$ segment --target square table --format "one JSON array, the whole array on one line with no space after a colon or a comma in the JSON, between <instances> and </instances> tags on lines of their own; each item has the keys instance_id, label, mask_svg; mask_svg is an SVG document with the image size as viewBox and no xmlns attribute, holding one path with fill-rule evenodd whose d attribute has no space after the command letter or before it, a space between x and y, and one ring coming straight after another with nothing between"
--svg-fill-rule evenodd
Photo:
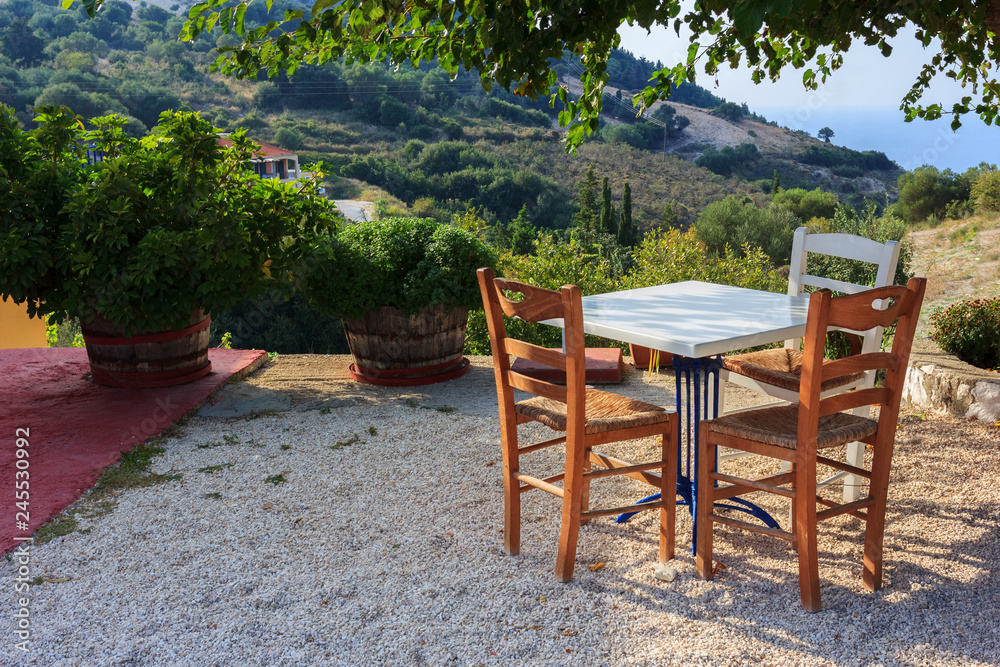
<instances>
[{"instance_id":1,"label":"square table","mask_svg":"<svg viewBox=\"0 0 1000 667\"><path fill-rule=\"evenodd\" d=\"M718 355L735 350L801 337L805 333L809 298L697 281L687 281L583 297L584 332L675 354L677 412L685 416L688 437L678 442L678 491L695 516L698 424L702 417L717 417L720 363ZM775 528L779 526L768 514L748 501L732 499L744 506L726 506L748 512ZM548 320L546 324L562 326L562 320ZM628 520L629 514L618 517L619 522ZM682 375L686 382L682 391Z\"/></svg>"},{"instance_id":2,"label":"square table","mask_svg":"<svg viewBox=\"0 0 1000 667\"><path fill-rule=\"evenodd\" d=\"M800 337L804 334L808 310L808 296L796 296L697 281L687 281L583 297L584 332L694 358L703 358L736 350Z\"/></svg>"}]
</instances>

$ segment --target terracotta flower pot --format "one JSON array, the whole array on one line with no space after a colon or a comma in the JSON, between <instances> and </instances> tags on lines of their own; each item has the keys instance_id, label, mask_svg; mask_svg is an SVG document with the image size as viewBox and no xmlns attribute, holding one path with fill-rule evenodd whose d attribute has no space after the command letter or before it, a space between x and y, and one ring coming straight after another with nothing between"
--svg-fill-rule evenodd
<instances>
[{"instance_id":1,"label":"terracotta flower pot","mask_svg":"<svg viewBox=\"0 0 1000 667\"><path fill-rule=\"evenodd\" d=\"M630 344L629 346L634 366L638 369L648 369L650 365L650 361L652 350L643 346ZM671 368L674 354L660 351L658 368Z\"/></svg>"}]
</instances>

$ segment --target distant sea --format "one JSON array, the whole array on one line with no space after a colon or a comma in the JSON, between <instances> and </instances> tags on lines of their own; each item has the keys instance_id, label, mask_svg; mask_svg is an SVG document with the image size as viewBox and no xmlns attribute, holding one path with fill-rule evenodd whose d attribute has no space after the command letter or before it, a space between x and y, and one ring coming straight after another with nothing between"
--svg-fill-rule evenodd
<instances>
[{"instance_id":1,"label":"distant sea","mask_svg":"<svg viewBox=\"0 0 1000 667\"><path fill-rule=\"evenodd\" d=\"M919 119L907 124L903 119L903 113L897 107L849 107L827 106L814 108L802 106L798 107L756 107L751 110L778 124L794 130L801 130L815 136L819 129L828 127L835 131L830 143L861 151L866 150L881 151L906 170L927 164L942 170L947 168L957 172L962 172L983 162L1000 165L1000 126L986 126L978 116L971 114L963 117L963 126L956 132L952 132L949 118L928 122Z\"/></svg>"}]
</instances>

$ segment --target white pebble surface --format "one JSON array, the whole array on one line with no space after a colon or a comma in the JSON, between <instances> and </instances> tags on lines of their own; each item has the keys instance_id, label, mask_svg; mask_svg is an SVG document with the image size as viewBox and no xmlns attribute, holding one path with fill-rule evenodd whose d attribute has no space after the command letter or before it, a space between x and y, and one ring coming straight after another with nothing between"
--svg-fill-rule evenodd
<instances>
[{"instance_id":1,"label":"white pebble surface","mask_svg":"<svg viewBox=\"0 0 1000 667\"><path fill-rule=\"evenodd\" d=\"M941 418L904 418L898 433L885 539L885 588L865 593L861 584L863 524L845 516L821 524L819 549L824 611L809 615L800 608L796 556L784 542L717 526L715 558L725 566L713 582L695 575L688 510L679 506L675 579L656 575L656 512L644 512L623 525L601 517L581 528L574 580L563 585L554 578L560 501L539 491L523 495L522 554L512 557L503 552L503 497L497 413L425 409L400 393L381 389L333 408L296 410L252 419L192 418L154 461L153 472L184 475L179 480L122 491L112 512L80 520L80 530L35 548L31 554L32 576L69 579L30 586L31 641L26 652L15 647L16 562L0 558L1 665L87 666L124 665L270 666L327 665L719 665L946 666L1000 665L1000 594L998 530L1000 523L1000 427ZM593 504L617 506L647 494L649 486L618 478L594 482ZM491 370L480 361L470 376L472 398L495 406ZM547 449L536 459L554 466L561 453ZM525 435L544 435L546 429L527 425ZM652 449L652 442L625 446Z\"/></svg>"}]
</instances>

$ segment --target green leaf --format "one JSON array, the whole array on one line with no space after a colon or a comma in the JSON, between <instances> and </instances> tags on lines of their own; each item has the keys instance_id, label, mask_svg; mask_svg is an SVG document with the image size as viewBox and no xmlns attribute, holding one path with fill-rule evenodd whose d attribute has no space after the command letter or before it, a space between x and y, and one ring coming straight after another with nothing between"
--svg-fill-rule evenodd
<instances>
[{"instance_id":1,"label":"green leaf","mask_svg":"<svg viewBox=\"0 0 1000 667\"><path fill-rule=\"evenodd\" d=\"M768 0L766 10L768 15L782 17L782 18L787 17L792 13L792 0Z\"/></svg>"},{"instance_id":2,"label":"green leaf","mask_svg":"<svg viewBox=\"0 0 1000 667\"><path fill-rule=\"evenodd\" d=\"M210 4L206 2L202 2L191 6L188 12L189 19L194 19L200 16L210 9Z\"/></svg>"},{"instance_id":3,"label":"green leaf","mask_svg":"<svg viewBox=\"0 0 1000 667\"><path fill-rule=\"evenodd\" d=\"M690 65L694 63L697 57L700 47L699 43L694 42L688 47L687 56L687 63Z\"/></svg>"},{"instance_id":4,"label":"green leaf","mask_svg":"<svg viewBox=\"0 0 1000 667\"><path fill-rule=\"evenodd\" d=\"M318 16L324 10L336 4L338 0L316 0L313 5L311 9L311 15L314 17Z\"/></svg>"},{"instance_id":5,"label":"green leaf","mask_svg":"<svg viewBox=\"0 0 1000 667\"><path fill-rule=\"evenodd\" d=\"M232 22L232 27L235 33L241 36L245 34L245 16L247 5L245 4L240 4L235 10Z\"/></svg>"},{"instance_id":6,"label":"green leaf","mask_svg":"<svg viewBox=\"0 0 1000 667\"><path fill-rule=\"evenodd\" d=\"M745 0L739 3L732 9L733 21L738 37L741 42L750 43L752 39L760 30L763 23L764 13L764 7L758 2L751 0Z\"/></svg>"}]
</instances>

